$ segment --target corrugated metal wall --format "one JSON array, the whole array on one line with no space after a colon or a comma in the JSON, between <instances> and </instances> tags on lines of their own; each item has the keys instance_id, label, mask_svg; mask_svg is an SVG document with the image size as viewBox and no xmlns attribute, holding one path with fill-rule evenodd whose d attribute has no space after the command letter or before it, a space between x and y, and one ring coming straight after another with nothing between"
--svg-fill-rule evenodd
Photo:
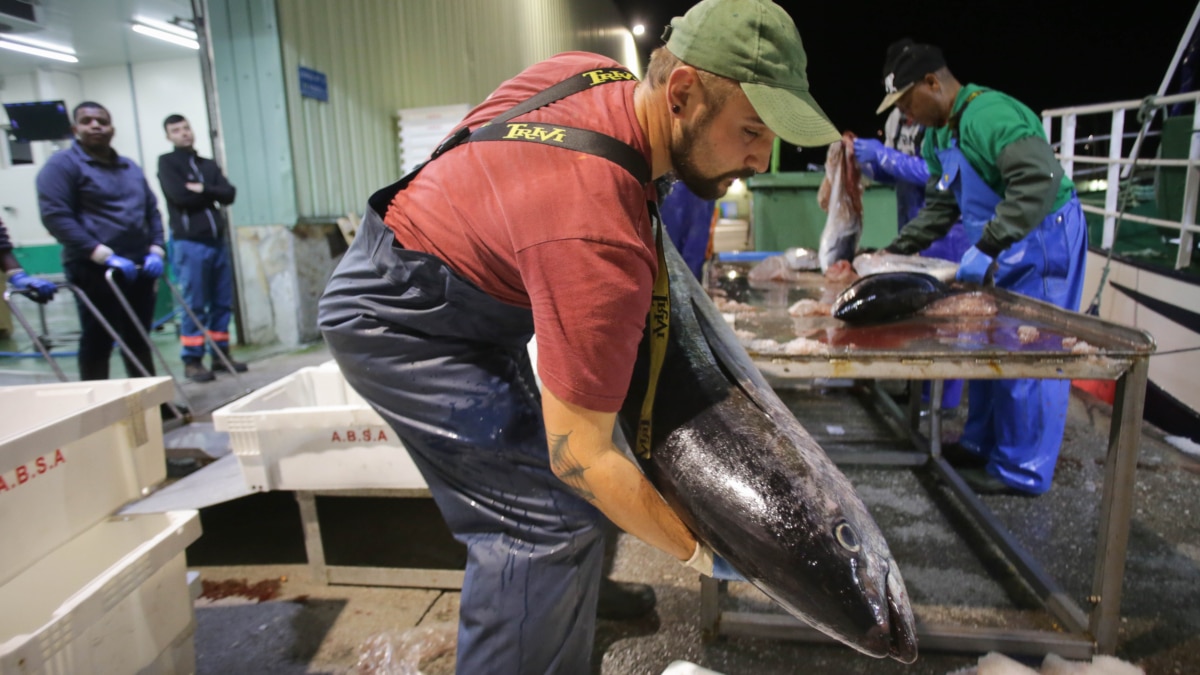
<instances>
[{"instance_id":1,"label":"corrugated metal wall","mask_svg":"<svg viewBox=\"0 0 1200 675\"><path fill-rule=\"evenodd\" d=\"M499 83L534 62L563 51L583 50L606 54L637 69L631 39L614 4L606 0L276 0L299 214L300 218L342 215L351 210L360 213L371 192L398 178L394 112L402 108L462 103L477 104ZM325 102L299 96L298 68L304 66L326 74L329 100Z\"/></svg>"},{"instance_id":2,"label":"corrugated metal wall","mask_svg":"<svg viewBox=\"0 0 1200 675\"><path fill-rule=\"evenodd\" d=\"M238 198L233 208L234 225L293 225L296 221L294 174L285 107L283 103L287 73L281 72L277 17L273 0L207 0L206 15L215 52L213 65L221 112L221 131L226 152L226 172L230 182L238 188Z\"/></svg>"}]
</instances>

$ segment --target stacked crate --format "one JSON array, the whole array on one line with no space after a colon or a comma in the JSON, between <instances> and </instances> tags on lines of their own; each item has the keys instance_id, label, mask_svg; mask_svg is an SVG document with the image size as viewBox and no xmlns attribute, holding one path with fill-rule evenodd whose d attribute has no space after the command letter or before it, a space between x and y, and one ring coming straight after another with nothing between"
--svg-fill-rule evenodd
<instances>
[{"instance_id":1,"label":"stacked crate","mask_svg":"<svg viewBox=\"0 0 1200 675\"><path fill-rule=\"evenodd\" d=\"M74 383L0 387L0 409L6 422L0 430L0 645L0 674L191 673L195 670L193 604L188 587L184 550L201 535L197 511L114 517L120 507L145 495L165 479L165 456L159 406L173 396L170 377Z\"/></svg>"},{"instance_id":2,"label":"stacked crate","mask_svg":"<svg viewBox=\"0 0 1200 675\"><path fill-rule=\"evenodd\" d=\"M285 490L425 489L427 485L400 440L379 414L349 386L335 362L301 369L213 412L214 429L228 433L248 488L258 491Z\"/></svg>"}]
</instances>

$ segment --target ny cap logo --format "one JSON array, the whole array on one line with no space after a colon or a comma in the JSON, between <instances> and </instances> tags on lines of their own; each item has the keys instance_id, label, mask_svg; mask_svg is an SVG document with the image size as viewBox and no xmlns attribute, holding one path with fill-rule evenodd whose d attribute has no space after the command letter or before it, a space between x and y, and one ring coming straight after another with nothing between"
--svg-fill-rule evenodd
<instances>
[{"instance_id":1,"label":"ny cap logo","mask_svg":"<svg viewBox=\"0 0 1200 675\"><path fill-rule=\"evenodd\" d=\"M897 90L894 84L895 72L888 74L884 81L885 91L890 94L891 93L895 93Z\"/></svg>"}]
</instances>

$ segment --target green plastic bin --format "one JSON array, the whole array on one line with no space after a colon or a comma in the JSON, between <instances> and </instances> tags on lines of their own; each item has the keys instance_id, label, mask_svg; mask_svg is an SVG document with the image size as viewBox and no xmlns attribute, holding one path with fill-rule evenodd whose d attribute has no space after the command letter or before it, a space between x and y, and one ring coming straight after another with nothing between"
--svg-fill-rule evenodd
<instances>
[{"instance_id":1,"label":"green plastic bin","mask_svg":"<svg viewBox=\"0 0 1200 675\"><path fill-rule=\"evenodd\" d=\"M827 214L819 208L817 195L824 174L820 172L783 172L756 175L747 181L751 196L751 225L755 250L764 251L780 251L793 247L818 248ZM893 240L897 232L896 199L892 186L873 184L865 188L863 198L864 230L860 248L882 248Z\"/></svg>"}]
</instances>

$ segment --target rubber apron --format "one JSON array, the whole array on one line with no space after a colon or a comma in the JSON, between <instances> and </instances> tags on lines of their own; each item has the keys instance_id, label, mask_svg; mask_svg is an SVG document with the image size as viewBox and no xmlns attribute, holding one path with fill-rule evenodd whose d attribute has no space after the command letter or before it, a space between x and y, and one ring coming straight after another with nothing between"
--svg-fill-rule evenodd
<instances>
[{"instance_id":1,"label":"rubber apron","mask_svg":"<svg viewBox=\"0 0 1200 675\"><path fill-rule=\"evenodd\" d=\"M927 164L922 156L907 154L897 149L884 147L880 153L878 159L868 164L876 179L884 178L882 182L893 182L898 207L898 231L917 215L925 203L925 188L929 178ZM918 254L924 257L935 258L958 263L970 245L961 222L955 222L946 234L933 242ZM964 382L960 379L943 381L943 391L940 403L942 410L952 410L960 405ZM922 385L922 402L928 402L932 388L927 380Z\"/></svg>"},{"instance_id":2,"label":"rubber apron","mask_svg":"<svg viewBox=\"0 0 1200 675\"><path fill-rule=\"evenodd\" d=\"M497 301L432 255L401 248L382 218L393 198L419 172L421 167L373 196L354 241L338 266L320 302L318 319L323 335L349 384L382 415L410 452L455 538L467 547L467 563L460 604L457 673L589 673L603 548L602 516L551 472L539 393L526 347L535 329L531 310ZM640 152L621 142L591 131L528 123L516 129L546 128L548 138L561 129L569 142L555 145L608 157L648 183L650 170ZM474 132L461 128L433 154L432 161L461 142L504 139L508 120L588 87L575 84L550 88ZM627 71L605 69L572 78L606 73L615 81L634 78ZM537 142L537 133L514 139Z\"/></svg>"},{"instance_id":3,"label":"rubber apron","mask_svg":"<svg viewBox=\"0 0 1200 675\"><path fill-rule=\"evenodd\" d=\"M1066 422L1070 382L1065 379L971 380L968 390L969 413L960 444L988 458L987 471L1014 488L1039 495L1050 488ZM1086 226L1078 198L1074 195L1064 206L1049 215L1029 234L999 254L995 285L1076 312L1080 303L1086 253ZM953 190L970 244L977 244L1001 199L970 165L954 137L949 148L937 152L944 171L937 187Z\"/></svg>"}]
</instances>

